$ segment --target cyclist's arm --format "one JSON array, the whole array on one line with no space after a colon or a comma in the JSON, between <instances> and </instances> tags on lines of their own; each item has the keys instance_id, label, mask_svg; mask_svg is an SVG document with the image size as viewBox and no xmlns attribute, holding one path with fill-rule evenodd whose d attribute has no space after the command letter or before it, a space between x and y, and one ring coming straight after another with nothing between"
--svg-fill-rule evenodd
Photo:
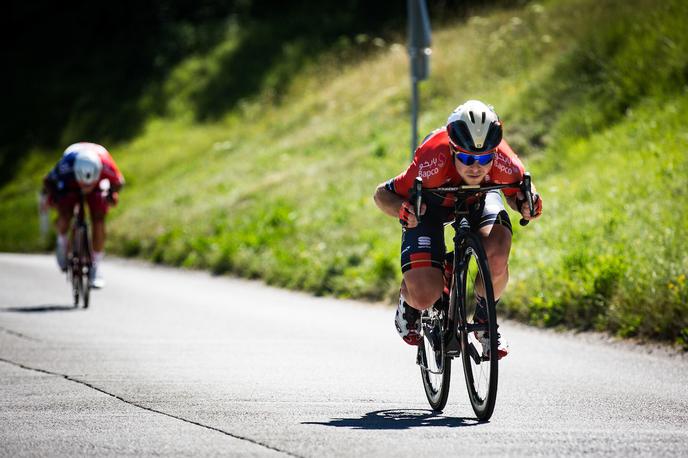
<instances>
[{"instance_id":1,"label":"cyclist's arm","mask_svg":"<svg viewBox=\"0 0 688 458\"><path fill-rule=\"evenodd\" d=\"M415 177L418 175L418 150L417 150L412 162L404 172L389 180L378 185L375 192L374 197L375 202L380 209L388 215L398 217L400 209L404 201L408 201L410 197L410 191L413 185Z\"/></svg>"},{"instance_id":2,"label":"cyclist's arm","mask_svg":"<svg viewBox=\"0 0 688 458\"><path fill-rule=\"evenodd\" d=\"M45 195L50 195L54 193L55 187L53 182L49 181L47 176L43 178L41 193Z\"/></svg>"},{"instance_id":3,"label":"cyclist's arm","mask_svg":"<svg viewBox=\"0 0 688 458\"><path fill-rule=\"evenodd\" d=\"M398 216L401 205L406 199L387 189L387 183L381 183L376 189L373 197L376 204L384 213L394 217Z\"/></svg>"},{"instance_id":4,"label":"cyclist's arm","mask_svg":"<svg viewBox=\"0 0 688 458\"><path fill-rule=\"evenodd\" d=\"M444 158L438 158L443 152L437 149L443 147L439 140L434 143L428 140L440 131L433 131L416 150L411 164L399 175L379 185L374 194L375 204L386 214L399 218L403 226L411 228L415 227L418 223L414 214L414 210L410 204L411 191L419 174L421 162L425 167L430 167L430 163L435 167L432 174L439 180L442 172L441 167L452 164ZM419 210L421 215L425 213L426 205L424 202ZM429 184L424 180L424 187Z\"/></svg>"},{"instance_id":5,"label":"cyclist's arm","mask_svg":"<svg viewBox=\"0 0 688 458\"><path fill-rule=\"evenodd\" d=\"M124 178L118 170L113 169L110 167L104 167L101 173L101 180L106 179L109 181L110 188L110 192L118 192L123 188L124 184Z\"/></svg>"},{"instance_id":6,"label":"cyclist's arm","mask_svg":"<svg viewBox=\"0 0 688 458\"><path fill-rule=\"evenodd\" d=\"M518 199L517 194L511 195L506 195L505 193L505 199L510 208L518 212L520 212L517 201Z\"/></svg>"},{"instance_id":7,"label":"cyclist's arm","mask_svg":"<svg viewBox=\"0 0 688 458\"><path fill-rule=\"evenodd\" d=\"M498 183L511 183L521 181L525 172L525 167L516 154L504 139L499 146L499 153L501 156L502 167L500 167L493 173L494 177ZM503 192L506 201L510 208L522 214L525 219L533 219L539 216L542 210L542 203L539 197L535 198L535 210L536 216L532 217L530 215L529 207L522 192L515 189L505 188ZM538 195L535 187L531 182L531 191L534 197Z\"/></svg>"},{"instance_id":8,"label":"cyclist's arm","mask_svg":"<svg viewBox=\"0 0 688 458\"><path fill-rule=\"evenodd\" d=\"M110 192L118 192L123 188L125 181L124 177L111 155L107 150L103 150L100 154L101 161L103 165L103 169L101 173L101 179L108 179L110 186Z\"/></svg>"},{"instance_id":9,"label":"cyclist's arm","mask_svg":"<svg viewBox=\"0 0 688 458\"><path fill-rule=\"evenodd\" d=\"M112 191L115 192L122 190L125 184L125 180L124 177L117 167L113 162L114 169L112 171L112 176L110 179Z\"/></svg>"},{"instance_id":10,"label":"cyclist's arm","mask_svg":"<svg viewBox=\"0 0 688 458\"><path fill-rule=\"evenodd\" d=\"M55 196L59 191L58 187L59 177L57 169L57 166L44 176L42 184L42 194L51 196Z\"/></svg>"},{"instance_id":11,"label":"cyclist's arm","mask_svg":"<svg viewBox=\"0 0 688 458\"><path fill-rule=\"evenodd\" d=\"M379 208L385 213L398 218L403 227L410 228L416 227L419 223L413 205L405 198L393 192L388 189L389 183L383 183L378 186L374 195L374 199ZM427 208L425 203L421 203L420 214L425 214Z\"/></svg>"}]
</instances>

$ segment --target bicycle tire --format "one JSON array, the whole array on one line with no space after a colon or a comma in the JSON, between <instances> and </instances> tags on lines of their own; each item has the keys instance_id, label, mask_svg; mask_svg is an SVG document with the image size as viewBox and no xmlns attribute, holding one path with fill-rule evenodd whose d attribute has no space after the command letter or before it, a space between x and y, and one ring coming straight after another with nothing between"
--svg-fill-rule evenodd
<instances>
[{"instance_id":1,"label":"bicycle tire","mask_svg":"<svg viewBox=\"0 0 688 458\"><path fill-rule=\"evenodd\" d=\"M448 398L450 388L451 374L451 358L447 356L444 344L444 336L447 325L447 316L445 312L435 311L438 316L436 324L439 328L434 331L440 334L433 336L430 332L433 326L429 325L422 325L422 334L423 338L419 347L420 370L424 388L427 399L433 411L441 412L446 405ZM435 373L440 369L442 373ZM423 313L427 317L427 311ZM439 346L439 350L434 347Z\"/></svg>"},{"instance_id":2,"label":"bicycle tire","mask_svg":"<svg viewBox=\"0 0 688 458\"><path fill-rule=\"evenodd\" d=\"M88 269L85 274L82 278L82 282L85 286L83 287L82 298L83 308L87 308L89 307L90 297L90 287L88 279L88 274L89 276ZM85 282L84 280L85 277Z\"/></svg>"},{"instance_id":3,"label":"bicycle tire","mask_svg":"<svg viewBox=\"0 0 688 458\"><path fill-rule=\"evenodd\" d=\"M486 255L481 242L474 234L468 234L462 246L461 269L455 275L456 294L459 299L459 312L461 352L467 390L472 407L478 419L486 422L493 413L497 395L498 373L498 357L494 357L497 353L497 323L493 289ZM486 323L480 325L480 331L473 330L473 312L475 312L475 283L481 283L486 304ZM488 335L489 348L485 349L478 339L479 335L486 331Z\"/></svg>"},{"instance_id":4,"label":"bicycle tire","mask_svg":"<svg viewBox=\"0 0 688 458\"><path fill-rule=\"evenodd\" d=\"M82 280L83 287L82 292L82 302L84 308L88 308L90 300L90 281L89 281L91 265L89 240L88 239L88 231L86 226L82 226L80 233L80 237L81 255L80 259Z\"/></svg>"},{"instance_id":5,"label":"bicycle tire","mask_svg":"<svg viewBox=\"0 0 688 458\"><path fill-rule=\"evenodd\" d=\"M81 296L81 276L79 270L79 254L75 244L76 237L75 233L76 229L73 229L71 234L70 245L72 247L71 256L68 260L68 278L72 287L73 307L79 307L79 300Z\"/></svg>"},{"instance_id":6,"label":"bicycle tire","mask_svg":"<svg viewBox=\"0 0 688 458\"><path fill-rule=\"evenodd\" d=\"M76 270L72 269L72 287L73 303L74 307L78 307L79 303L81 287L80 283L82 278L76 272Z\"/></svg>"}]
</instances>

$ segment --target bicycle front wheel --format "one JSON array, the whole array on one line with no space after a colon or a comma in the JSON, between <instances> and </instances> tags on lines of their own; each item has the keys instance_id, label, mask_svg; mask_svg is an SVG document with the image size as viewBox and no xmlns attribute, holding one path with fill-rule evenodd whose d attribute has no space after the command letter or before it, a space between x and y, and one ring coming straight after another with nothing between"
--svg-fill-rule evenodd
<instances>
[{"instance_id":1,"label":"bicycle front wheel","mask_svg":"<svg viewBox=\"0 0 688 458\"><path fill-rule=\"evenodd\" d=\"M442 411L446 405L449 393L451 374L451 358L447 356L443 338L446 327L446 313L433 308L422 313L421 319L423 339L418 349L418 362L427 399L433 411Z\"/></svg>"},{"instance_id":2,"label":"bicycle front wheel","mask_svg":"<svg viewBox=\"0 0 688 458\"><path fill-rule=\"evenodd\" d=\"M462 352L462 359L469 398L473 409L479 420L486 421L492 416L496 400L498 379L497 324L494 298L491 278L485 252L479 239L471 234L466 240L460 271L457 274L459 279L453 283L460 289L457 293L459 300L459 329Z\"/></svg>"},{"instance_id":3,"label":"bicycle front wheel","mask_svg":"<svg viewBox=\"0 0 688 458\"><path fill-rule=\"evenodd\" d=\"M90 299L90 292L89 273L89 269L86 269L86 273L82 277L82 300L84 308L88 308Z\"/></svg>"}]
</instances>

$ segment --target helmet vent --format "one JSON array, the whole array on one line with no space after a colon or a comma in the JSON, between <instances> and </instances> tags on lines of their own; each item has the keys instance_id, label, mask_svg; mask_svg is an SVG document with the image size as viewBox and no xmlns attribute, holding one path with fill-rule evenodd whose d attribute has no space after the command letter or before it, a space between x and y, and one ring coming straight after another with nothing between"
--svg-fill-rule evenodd
<instances>
[{"instance_id":1,"label":"helmet vent","mask_svg":"<svg viewBox=\"0 0 688 458\"><path fill-rule=\"evenodd\" d=\"M498 117L490 106L476 100L469 100L455 109L448 118L446 129L452 144L462 151L474 154L480 154L496 148L500 144L502 137L502 127Z\"/></svg>"}]
</instances>

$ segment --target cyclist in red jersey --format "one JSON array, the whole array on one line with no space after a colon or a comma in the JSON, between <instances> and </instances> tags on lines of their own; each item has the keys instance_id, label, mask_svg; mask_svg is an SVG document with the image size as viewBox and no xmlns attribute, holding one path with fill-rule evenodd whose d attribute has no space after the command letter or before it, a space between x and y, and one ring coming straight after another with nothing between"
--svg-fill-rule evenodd
<instances>
[{"instance_id":1,"label":"cyclist in red jersey","mask_svg":"<svg viewBox=\"0 0 688 458\"><path fill-rule=\"evenodd\" d=\"M75 207L79 201L78 194L82 190L91 215L92 231L93 264L89 281L92 288L100 288L105 285L100 264L103 258L106 234L105 227L105 217L110 206L117 204L119 197L118 193L124 184L124 178L110 154L103 146L94 143L80 142L69 146L64 152L62 157L51 171L43 179L43 193L45 197L42 204L44 211L50 206L57 208L58 214L56 224L57 232L56 255L59 267L65 272L67 265L66 255L67 245L67 234Z\"/></svg>"},{"instance_id":2,"label":"cyclist in red jersey","mask_svg":"<svg viewBox=\"0 0 688 458\"><path fill-rule=\"evenodd\" d=\"M424 216L418 223L409 199L416 176L422 177L424 189L444 186L506 184L521 181L525 167L502 136L502 124L492 107L476 100L469 100L455 109L449 117L446 126L430 133L416 150L412 162L404 172L377 187L374 197L375 202L384 213L398 218L402 225L401 266L403 277L398 308L395 317L395 324L400 335L406 343L417 346L420 341L420 312L430 307L441 298L445 284L444 268L445 262L444 224L452 219L454 201L452 196L428 198L419 212ZM484 206L478 200L471 208L471 226L477 228L482 238L492 277L495 299L499 299L508 282L508 260L511 246L512 232L510 220L499 191L485 192ZM503 193L509 206L529 220L539 217L542 212L542 201L532 187L535 204L535 216L531 217L525 198L519 190L505 189ZM484 301L479 295L476 299L478 305L475 319L480 322ZM500 358L507 354L507 349L499 343Z\"/></svg>"}]
</instances>

